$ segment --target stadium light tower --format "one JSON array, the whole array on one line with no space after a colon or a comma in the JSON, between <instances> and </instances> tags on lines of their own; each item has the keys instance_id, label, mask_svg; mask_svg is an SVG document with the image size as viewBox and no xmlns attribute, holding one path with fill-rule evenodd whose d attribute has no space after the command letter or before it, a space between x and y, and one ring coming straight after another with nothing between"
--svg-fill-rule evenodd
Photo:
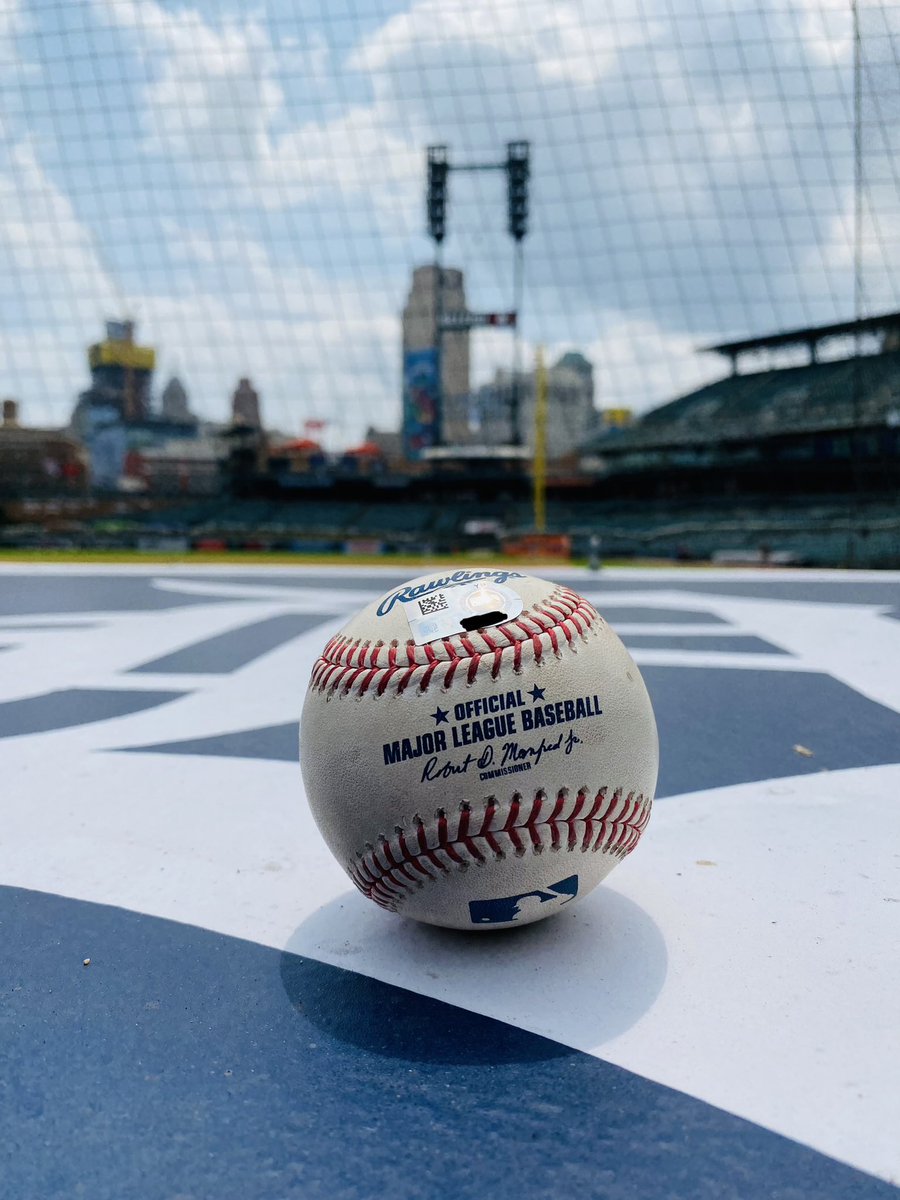
<instances>
[{"instance_id":1,"label":"stadium light tower","mask_svg":"<svg viewBox=\"0 0 900 1200\"><path fill-rule=\"evenodd\" d=\"M506 326L514 329L513 369L510 402L511 442L518 446L521 442L519 414L520 363L521 353L519 326L523 287L523 243L527 233L529 200L530 142L521 140L507 143L507 155L505 161L451 164L447 145L438 144L427 146L427 180L426 203L428 233L435 243L436 295L435 303L436 325L438 431L442 423L443 402L441 365L442 335L448 324L443 312L443 278L441 251L446 234L448 187L449 171L505 171L507 181L507 226L514 243L514 311L507 313L454 315L453 329L467 329L482 325Z\"/></svg>"},{"instance_id":2,"label":"stadium light tower","mask_svg":"<svg viewBox=\"0 0 900 1200\"><path fill-rule=\"evenodd\" d=\"M435 271L436 275L435 298L435 378L434 383L435 425L434 436L439 445L443 440L444 405L443 388L443 339L442 332L444 283L441 251L446 232L447 188L449 166L447 145L438 144L427 147L427 181L426 204L429 235L435 243Z\"/></svg>"},{"instance_id":3,"label":"stadium light tower","mask_svg":"<svg viewBox=\"0 0 900 1200\"><path fill-rule=\"evenodd\" d=\"M530 144L526 141L508 142L506 164L507 186L508 230L514 241L514 311L521 312L524 271L523 243L527 232L530 166ZM521 444L520 419L520 397L521 347L518 322L514 337L513 372L510 399L510 421L513 444Z\"/></svg>"}]
</instances>

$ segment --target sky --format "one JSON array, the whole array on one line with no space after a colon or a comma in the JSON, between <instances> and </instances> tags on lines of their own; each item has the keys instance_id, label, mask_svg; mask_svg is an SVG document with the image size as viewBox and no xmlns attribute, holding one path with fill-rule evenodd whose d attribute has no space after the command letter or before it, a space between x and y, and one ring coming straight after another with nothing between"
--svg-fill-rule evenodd
<instances>
[{"instance_id":1,"label":"sky","mask_svg":"<svg viewBox=\"0 0 900 1200\"><path fill-rule=\"evenodd\" d=\"M425 146L445 142L455 164L504 158L506 142L526 138L532 146L532 193L521 329L526 363L542 343L551 357L576 347L594 362L598 406L645 410L723 372L719 357L697 352L710 342L896 309L900 241L898 191L900 8L861 3L861 212L854 201L853 29L845 0L623 0L612 9L589 0L276 0L261 4L199 0L0 0L0 394L19 398L27 424L64 424L88 378L85 351L111 317L130 316L158 354L157 391L177 372L200 416L222 421L237 379L248 375L260 391L266 423L295 435L308 419L327 421L325 440L334 447L360 440L368 424L397 428L400 408L400 319L413 267L433 260L424 214ZM506 231L504 180L501 174L451 174L445 264L465 270L469 305L476 310L508 309L512 303L512 245ZM503 330L472 334L473 383L512 362L511 336Z\"/></svg>"}]
</instances>

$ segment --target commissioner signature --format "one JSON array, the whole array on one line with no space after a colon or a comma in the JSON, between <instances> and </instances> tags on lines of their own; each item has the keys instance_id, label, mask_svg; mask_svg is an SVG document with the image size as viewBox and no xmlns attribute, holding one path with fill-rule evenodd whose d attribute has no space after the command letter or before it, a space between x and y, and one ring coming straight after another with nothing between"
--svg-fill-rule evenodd
<instances>
[{"instance_id":1,"label":"commissioner signature","mask_svg":"<svg viewBox=\"0 0 900 1200\"><path fill-rule=\"evenodd\" d=\"M523 746L515 741L505 742L496 756L493 746L488 746L477 756L469 752L463 759L455 761L451 758L442 759L435 754L424 763L421 778L422 782L449 778L467 773L473 764L480 772L493 767L500 770L504 768L530 769L538 765L546 755L561 751L566 755L570 754L576 745L581 744L581 739L570 730L551 740L543 737L537 745Z\"/></svg>"}]
</instances>

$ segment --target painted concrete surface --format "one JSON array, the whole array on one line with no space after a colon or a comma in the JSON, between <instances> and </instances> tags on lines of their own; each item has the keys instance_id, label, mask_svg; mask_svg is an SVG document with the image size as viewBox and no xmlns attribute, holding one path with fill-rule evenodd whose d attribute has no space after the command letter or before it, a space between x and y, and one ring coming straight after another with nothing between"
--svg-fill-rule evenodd
<instances>
[{"instance_id":1,"label":"painted concrete surface","mask_svg":"<svg viewBox=\"0 0 900 1200\"><path fill-rule=\"evenodd\" d=\"M5 1000L0 1025L10 1067L0 1088L10 1195L91 1196L171 1196L446 1195L542 1196L566 1187L594 1196L883 1196L900 1180L900 1047L893 1008L900 985L900 621L900 576L814 572L626 572L566 575L629 637L658 711L662 756L660 798L641 846L595 894L552 920L490 939L431 930L381 912L352 891L311 823L295 758L297 716L314 656L348 613L402 577L398 573L144 568L80 571L0 567L4 654L0 663L0 913ZM463 1163L489 1173L492 1186L478 1190ZM413 1175L398 1171L398 1143L416 1163Z\"/></svg>"},{"instance_id":2,"label":"painted concrete surface","mask_svg":"<svg viewBox=\"0 0 900 1200\"><path fill-rule=\"evenodd\" d=\"M321 962L188 926L33 892L0 889L0 919L12 938L4 943L4 977L10 985L0 1018L5 1054L3 1097L7 1135L0 1150L7 1197L138 1196L153 1200L185 1196L270 1200L274 1197L450 1196L470 1200L573 1194L619 1198L664 1196L680 1200L738 1200L749 1195L815 1200L823 1196L887 1198L896 1190L798 1144L603 1060L476 1013ZM94 953L87 970L76 958L85 945Z\"/></svg>"}]
</instances>

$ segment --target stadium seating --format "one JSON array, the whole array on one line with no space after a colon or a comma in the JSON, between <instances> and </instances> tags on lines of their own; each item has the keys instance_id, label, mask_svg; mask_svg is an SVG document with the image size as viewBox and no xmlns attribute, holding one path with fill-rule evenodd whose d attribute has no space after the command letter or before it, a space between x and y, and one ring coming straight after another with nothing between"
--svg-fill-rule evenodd
<instances>
[{"instance_id":1,"label":"stadium seating","mask_svg":"<svg viewBox=\"0 0 900 1200\"><path fill-rule=\"evenodd\" d=\"M733 376L717 381L646 414L636 425L603 433L592 443L592 451L614 456L642 448L693 445L709 446L736 440L758 441L770 435L889 425L900 417L900 351Z\"/></svg>"}]
</instances>

